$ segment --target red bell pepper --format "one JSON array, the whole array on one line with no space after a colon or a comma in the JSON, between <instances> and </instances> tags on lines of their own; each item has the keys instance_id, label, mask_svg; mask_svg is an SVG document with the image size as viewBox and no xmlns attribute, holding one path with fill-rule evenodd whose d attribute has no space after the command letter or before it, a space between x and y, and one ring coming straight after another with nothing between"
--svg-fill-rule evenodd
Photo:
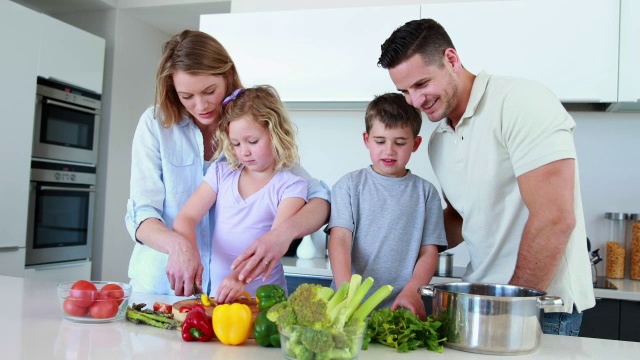
<instances>
[{"instance_id":1,"label":"red bell pepper","mask_svg":"<svg viewBox=\"0 0 640 360\"><path fill-rule=\"evenodd\" d=\"M182 306L179 308L179 312L182 313L186 313L192 311L190 310L198 309L205 310L204 306L201 304L194 304L192 305L188 305Z\"/></svg>"},{"instance_id":2,"label":"red bell pepper","mask_svg":"<svg viewBox=\"0 0 640 360\"><path fill-rule=\"evenodd\" d=\"M208 341L213 338L214 334L212 318L206 314L205 310L197 307L196 307L188 312L182 326L182 337L184 341L193 341L195 340L203 342Z\"/></svg>"}]
</instances>

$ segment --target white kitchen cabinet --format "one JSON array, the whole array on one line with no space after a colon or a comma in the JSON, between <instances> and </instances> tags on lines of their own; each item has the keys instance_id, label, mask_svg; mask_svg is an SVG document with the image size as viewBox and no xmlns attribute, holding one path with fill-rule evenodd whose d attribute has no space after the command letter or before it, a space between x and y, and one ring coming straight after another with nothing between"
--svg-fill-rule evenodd
<instances>
[{"instance_id":1,"label":"white kitchen cabinet","mask_svg":"<svg viewBox=\"0 0 640 360\"><path fill-rule=\"evenodd\" d=\"M22 276L24 271L27 217L29 190L30 166L37 71L38 43L39 32L38 13L10 1L2 0L0 4L0 43L3 49L0 59L0 78L2 82L0 89L0 106L4 128L0 133L0 151L3 155L2 164L4 170L0 185L0 221L2 232L0 239L0 275Z\"/></svg>"},{"instance_id":2,"label":"white kitchen cabinet","mask_svg":"<svg viewBox=\"0 0 640 360\"><path fill-rule=\"evenodd\" d=\"M102 94L105 50L105 40L101 38L51 17L41 14L41 26L40 49L38 65L38 75L45 77L52 77L67 83L81 87Z\"/></svg>"},{"instance_id":3,"label":"white kitchen cabinet","mask_svg":"<svg viewBox=\"0 0 640 360\"><path fill-rule=\"evenodd\" d=\"M59 282L63 282L81 280L91 280L91 261L85 260L81 261L74 261L62 263L31 266L27 267L24 271L24 277L29 278L52 281Z\"/></svg>"},{"instance_id":4,"label":"white kitchen cabinet","mask_svg":"<svg viewBox=\"0 0 640 360\"><path fill-rule=\"evenodd\" d=\"M619 95L618 100L621 102L638 102L640 106L640 72L638 66L640 62L640 1L636 0L621 0L620 23L620 52L619 75Z\"/></svg>"},{"instance_id":5,"label":"white kitchen cabinet","mask_svg":"<svg viewBox=\"0 0 640 360\"><path fill-rule=\"evenodd\" d=\"M408 21L419 18L420 5L408 6L372 7L251 13L215 14L201 16L200 29L210 34L222 43L230 54L236 65L244 86L267 84L275 87L284 101L309 102L328 101L370 101L375 95L396 90L387 71L377 66L381 45L396 28Z\"/></svg>"},{"instance_id":6,"label":"white kitchen cabinet","mask_svg":"<svg viewBox=\"0 0 640 360\"><path fill-rule=\"evenodd\" d=\"M424 4L421 8L421 18L432 18L441 23L450 35L464 66L474 73L484 70L497 75L507 75L530 78L546 85L564 102L616 102L618 87L618 50L620 5L619 1L605 0L526 0L512 1L441 3ZM635 61L630 61L627 67L633 64L635 73L634 87L639 88L637 67L639 46L635 45ZM636 35L625 39L629 47L632 41L638 42L637 30L640 17L636 15ZM640 5L637 1L632 0L626 5L637 9Z\"/></svg>"}]
</instances>

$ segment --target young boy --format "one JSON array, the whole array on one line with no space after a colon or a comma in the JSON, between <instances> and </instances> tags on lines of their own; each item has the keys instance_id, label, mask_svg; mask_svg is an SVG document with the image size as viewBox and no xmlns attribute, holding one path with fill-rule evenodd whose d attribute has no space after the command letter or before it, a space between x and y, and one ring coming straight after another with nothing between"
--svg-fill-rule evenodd
<instances>
[{"instance_id":1,"label":"young boy","mask_svg":"<svg viewBox=\"0 0 640 360\"><path fill-rule=\"evenodd\" d=\"M431 183L413 174L405 167L412 153L418 149L422 139L418 136L421 126L421 116L419 111L407 103L402 94L390 94L379 95L368 105L365 116L366 130L363 134L365 146L369 149L372 166L346 174L333 186L331 202L330 235L328 246L335 287L349 280L352 273L362 274L363 278L371 276L375 281L370 294L382 285L389 284L394 286L393 293L378 307L405 307L424 320L426 316L423 301L417 291L418 287L429 283L437 267L438 247L447 248L443 222L443 210L438 192Z\"/></svg>"}]
</instances>

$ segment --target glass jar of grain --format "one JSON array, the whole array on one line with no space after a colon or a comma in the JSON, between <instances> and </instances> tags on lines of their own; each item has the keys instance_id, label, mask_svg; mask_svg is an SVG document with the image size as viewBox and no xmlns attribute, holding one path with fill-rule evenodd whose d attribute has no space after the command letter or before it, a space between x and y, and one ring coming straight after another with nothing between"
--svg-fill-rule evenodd
<instances>
[{"instance_id":1,"label":"glass jar of grain","mask_svg":"<svg viewBox=\"0 0 640 360\"><path fill-rule=\"evenodd\" d=\"M605 267L605 276L609 278L621 279L625 277L625 263L626 253L625 244L628 214L624 213L618 213L606 212L605 217L609 222L609 236L606 242Z\"/></svg>"},{"instance_id":2,"label":"glass jar of grain","mask_svg":"<svg viewBox=\"0 0 640 360\"><path fill-rule=\"evenodd\" d=\"M629 256L629 277L634 280L640 280L640 214L629 214L629 232L627 244L628 252Z\"/></svg>"}]
</instances>

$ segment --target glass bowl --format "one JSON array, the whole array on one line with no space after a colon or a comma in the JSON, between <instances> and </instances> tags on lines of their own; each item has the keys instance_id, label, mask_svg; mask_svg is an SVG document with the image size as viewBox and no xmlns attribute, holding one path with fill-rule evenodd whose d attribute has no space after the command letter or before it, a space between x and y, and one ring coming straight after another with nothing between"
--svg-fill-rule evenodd
<instances>
[{"instance_id":1,"label":"glass bowl","mask_svg":"<svg viewBox=\"0 0 640 360\"><path fill-rule=\"evenodd\" d=\"M81 280L74 282L66 282L57 284L57 293L61 311L64 318L74 322L87 323L103 323L116 321L124 319L132 289L131 285L125 283L102 281L92 281ZM95 286L95 291L91 286Z\"/></svg>"},{"instance_id":2,"label":"glass bowl","mask_svg":"<svg viewBox=\"0 0 640 360\"><path fill-rule=\"evenodd\" d=\"M341 330L330 329L316 330L307 327L291 325L286 327L278 326L281 340L281 348L285 359L304 359L308 358L337 359L357 359L362 348L363 336L367 329L366 320L363 325L355 327L348 327Z\"/></svg>"}]
</instances>

